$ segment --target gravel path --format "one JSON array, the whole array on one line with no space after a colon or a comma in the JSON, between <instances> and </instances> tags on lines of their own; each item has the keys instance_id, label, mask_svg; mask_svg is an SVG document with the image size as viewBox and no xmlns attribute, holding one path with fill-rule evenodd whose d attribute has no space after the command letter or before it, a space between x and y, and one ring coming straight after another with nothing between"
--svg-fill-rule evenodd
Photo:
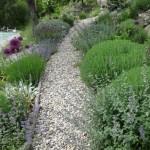
<instances>
[{"instance_id":1,"label":"gravel path","mask_svg":"<svg viewBox=\"0 0 150 150\"><path fill-rule=\"evenodd\" d=\"M38 120L37 121L34 149L37 150L83 150L88 149L88 145L86 134L84 130L85 129L84 125L85 119L83 111L85 105L88 100L88 94L86 86L82 82L80 78L80 74L79 70L76 65L81 59L80 53L71 45L70 41L72 37L76 34L76 29L82 28L96 19L87 19L77 24L73 27L60 45L59 50L56 54L52 55L50 60L47 64L47 66L42 86L41 97L41 108Z\"/></svg>"}]
</instances>

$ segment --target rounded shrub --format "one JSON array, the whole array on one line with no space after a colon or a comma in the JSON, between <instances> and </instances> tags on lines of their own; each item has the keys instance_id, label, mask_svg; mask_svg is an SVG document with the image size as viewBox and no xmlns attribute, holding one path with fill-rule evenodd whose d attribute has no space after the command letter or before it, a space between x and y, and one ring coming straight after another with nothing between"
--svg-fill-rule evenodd
<instances>
[{"instance_id":1,"label":"rounded shrub","mask_svg":"<svg viewBox=\"0 0 150 150\"><path fill-rule=\"evenodd\" d=\"M150 93L149 95L150 88L149 84L150 78L150 67L142 71L144 79L141 74L142 67L138 67L132 69L119 77L118 81L113 82L109 85L102 89L98 89L98 93L93 99L91 103L91 113L90 111L91 122L90 126L91 128L90 132L92 142L91 145L93 149L97 150L101 150L105 149L110 150L133 150L137 149L150 150L150 121L149 119L150 115L149 111L150 101ZM143 72L147 71L147 75ZM116 82L118 83L116 87Z\"/></svg>"},{"instance_id":2,"label":"rounded shrub","mask_svg":"<svg viewBox=\"0 0 150 150\"><path fill-rule=\"evenodd\" d=\"M113 80L111 84L114 86L112 87L116 87L121 86L122 83L127 83L128 85L132 85L132 86L134 89L135 90L138 92L138 90L139 90L144 87L142 86L146 83L143 82L145 82L144 78L146 77L146 82L147 80L146 84L149 84L150 82L150 68L149 66L147 67L134 67L129 70L128 70L124 72L119 76L118 76L117 80Z\"/></svg>"},{"instance_id":3,"label":"rounded shrub","mask_svg":"<svg viewBox=\"0 0 150 150\"><path fill-rule=\"evenodd\" d=\"M83 12L82 11L79 15L79 17L82 21L82 19L86 19L86 14Z\"/></svg>"},{"instance_id":4,"label":"rounded shrub","mask_svg":"<svg viewBox=\"0 0 150 150\"><path fill-rule=\"evenodd\" d=\"M97 83L94 84L98 85L104 82L107 82L106 78L109 80L113 79L124 70L127 70L133 67L137 66L141 66L143 61L143 58L146 57L146 49L144 45L133 43L127 40L110 40L94 45L91 50L88 51L80 66L81 74L82 79L89 85L93 85L93 81Z\"/></svg>"},{"instance_id":5,"label":"rounded shrub","mask_svg":"<svg viewBox=\"0 0 150 150\"><path fill-rule=\"evenodd\" d=\"M66 14L63 14L61 18L63 21L67 23L71 26L75 25L74 24L74 17L70 15Z\"/></svg>"},{"instance_id":6,"label":"rounded shrub","mask_svg":"<svg viewBox=\"0 0 150 150\"><path fill-rule=\"evenodd\" d=\"M29 22L30 17L28 7L26 2L24 1L17 1L17 2L12 4L12 5L9 6L9 2L6 6L5 4L5 12L4 10L5 17L3 18L5 22L5 24L3 25L10 27L8 28L13 28L25 25Z\"/></svg>"},{"instance_id":7,"label":"rounded shrub","mask_svg":"<svg viewBox=\"0 0 150 150\"><path fill-rule=\"evenodd\" d=\"M68 33L69 29L70 29L70 25L68 23L61 21L63 20L56 19L52 19L48 21L43 23L39 23L35 28L35 35L37 39L45 39L49 38L59 40Z\"/></svg>"},{"instance_id":8,"label":"rounded shrub","mask_svg":"<svg viewBox=\"0 0 150 150\"><path fill-rule=\"evenodd\" d=\"M21 58L17 60L5 68L4 73L4 74L9 82L12 83L19 83L21 81L28 84L29 84L31 81L33 85L37 85L38 82L45 68L46 63L44 59L38 55L32 54L33 55L28 55Z\"/></svg>"},{"instance_id":9,"label":"rounded shrub","mask_svg":"<svg viewBox=\"0 0 150 150\"><path fill-rule=\"evenodd\" d=\"M122 38L120 39L129 39L129 40L143 44L146 39L148 38L147 34L143 28L143 26L141 22L137 20L129 19L121 23L118 31L118 35Z\"/></svg>"}]
</instances>

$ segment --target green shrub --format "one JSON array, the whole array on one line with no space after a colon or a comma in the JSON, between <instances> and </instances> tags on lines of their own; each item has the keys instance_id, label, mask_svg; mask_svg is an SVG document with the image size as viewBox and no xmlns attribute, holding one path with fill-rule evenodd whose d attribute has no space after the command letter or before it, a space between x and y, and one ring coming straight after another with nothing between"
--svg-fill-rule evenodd
<instances>
[{"instance_id":1,"label":"green shrub","mask_svg":"<svg viewBox=\"0 0 150 150\"><path fill-rule=\"evenodd\" d=\"M82 19L86 19L86 14L83 12L82 11L79 15L79 17L82 21Z\"/></svg>"},{"instance_id":2,"label":"green shrub","mask_svg":"<svg viewBox=\"0 0 150 150\"><path fill-rule=\"evenodd\" d=\"M134 35L136 36L131 37L131 41L136 42L143 44L148 38L147 32L143 29L141 30L136 34Z\"/></svg>"},{"instance_id":3,"label":"green shrub","mask_svg":"<svg viewBox=\"0 0 150 150\"><path fill-rule=\"evenodd\" d=\"M112 17L109 12L106 12L104 13L98 17L98 21L99 23L103 23L106 22L104 23L111 22L112 22Z\"/></svg>"},{"instance_id":4,"label":"green shrub","mask_svg":"<svg viewBox=\"0 0 150 150\"><path fill-rule=\"evenodd\" d=\"M150 121L149 119L150 115L149 111L150 101L150 93L149 95L150 88L149 84L150 78L147 78L147 74L143 72L141 73L146 77L142 78L140 75L140 70L141 69L137 68L127 73L127 81L130 81L131 85L125 81L121 82L118 79L118 86L114 85L113 83L106 87L102 89L98 89L98 92L91 102L91 106L88 110L90 117L90 137L92 142L91 145L92 149L97 150L134 150L138 149L145 150L150 150ZM143 86L137 92L132 85L138 86ZM139 81L143 80L144 81L136 83L136 78L138 82ZM148 73L150 69L148 66Z\"/></svg>"},{"instance_id":5,"label":"green shrub","mask_svg":"<svg viewBox=\"0 0 150 150\"><path fill-rule=\"evenodd\" d=\"M32 25L31 24L27 24L29 25L25 25L27 26L21 30L20 33L21 36L25 38L22 40L23 47L24 46L29 45L31 43L35 41L35 40L32 33Z\"/></svg>"},{"instance_id":6,"label":"green shrub","mask_svg":"<svg viewBox=\"0 0 150 150\"><path fill-rule=\"evenodd\" d=\"M135 1L131 1L130 11L130 15L132 18L136 18L138 15L138 13L142 11L143 12L149 9L150 9L150 4L149 0L141 0L143 1L139 0L133 0Z\"/></svg>"},{"instance_id":7,"label":"green shrub","mask_svg":"<svg viewBox=\"0 0 150 150\"><path fill-rule=\"evenodd\" d=\"M120 27L117 34L122 38L120 39L126 39L136 42L140 43L144 43L147 38L148 37L146 32L144 31L142 23L137 20L129 19L125 21L120 24Z\"/></svg>"},{"instance_id":8,"label":"green shrub","mask_svg":"<svg viewBox=\"0 0 150 150\"><path fill-rule=\"evenodd\" d=\"M11 103L10 102L4 95L0 94L0 111L4 113L8 113L10 111L11 107L10 108Z\"/></svg>"},{"instance_id":9,"label":"green shrub","mask_svg":"<svg viewBox=\"0 0 150 150\"><path fill-rule=\"evenodd\" d=\"M113 79L123 71L121 70L127 70L133 67L137 66L141 66L143 61L143 58L146 57L146 50L144 45L142 45L128 41L124 40L110 40L94 45L88 52L82 62L80 67L82 79L89 85L95 86L93 84L93 80L96 81L95 85L99 85L105 82L107 77L108 81Z\"/></svg>"},{"instance_id":10,"label":"green shrub","mask_svg":"<svg viewBox=\"0 0 150 150\"><path fill-rule=\"evenodd\" d=\"M24 1L22 1L18 0L18 1L13 3L13 4L10 5L9 3L6 4L4 8L5 12L4 10L4 15L3 20L4 18L4 24L2 24L3 27L3 25L7 26L12 29L13 28L20 26L25 25L27 24L30 18L28 7L26 2Z\"/></svg>"},{"instance_id":11,"label":"green shrub","mask_svg":"<svg viewBox=\"0 0 150 150\"><path fill-rule=\"evenodd\" d=\"M64 14L61 19L65 22L69 24L71 26L75 25L74 24L74 17L68 14Z\"/></svg>"},{"instance_id":12,"label":"green shrub","mask_svg":"<svg viewBox=\"0 0 150 150\"><path fill-rule=\"evenodd\" d=\"M120 14L122 15L119 15L118 20L119 23L124 21L130 19L130 10L128 9L124 11Z\"/></svg>"},{"instance_id":13,"label":"green shrub","mask_svg":"<svg viewBox=\"0 0 150 150\"><path fill-rule=\"evenodd\" d=\"M45 63L44 59L37 55L28 55L24 57L21 57L23 58L17 60L8 66L4 71L5 76L6 76L8 81L11 83L19 83L21 81L28 84L31 82L34 84L32 85L37 85L38 82L42 73L43 73L45 67Z\"/></svg>"},{"instance_id":14,"label":"green shrub","mask_svg":"<svg viewBox=\"0 0 150 150\"><path fill-rule=\"evenodd\" d=\"M72 43L76 49L82 51L84 53L85 53L95 44L111 38L114 33L115 30L114 29L112 24L108 23L104 22L106 23L97 24L93 24L89 26L84 28L78 35L73 37L72 39Z\"/></svg>"},{"instance_id":15,"label":"green shrub","mask_svg":"<svg viewBox=\"0 0 150 150\"><path fill-rule=\"evenodd\" d=\"M98 1L94 0L86 0L87 3L96 3Z\"/></svg>"},{"instance_id":16,"label":"green shrub","mask_svg":"<svg viewBox=\"0 0 150 150\"><path fill-rule=\"evenodd\" d=\"M47 21L49 22L42 23L42 22L38 24L35 28L35 34L36 38L41 40L42 39L48 38L53 39L59 40L63 38L62 37L66 35L70 28L70 25L66 23L61 20L56 19L52 19L52 20Z\"/></svg>"},{"instance_id":17,"label":"green shrub","mask_svg":"<svg viewBox=\"0 0 150 150\"><path fill-rule=\"evenodd\" d=\"M112 11L118 9L123 9L127 7L127 3L126 0L107 0L108 8L111 12Z\"/></svg>"},{"instance_id":18,"label":"green shrub","mask_svg":"<svg viewBox=\"0 0 150 150\"><path fill-rule=\"evenodd\" d=\"M111 84L113 85L113 87L121 86L124 82L130 85L133 85L131 86L135 89L134 90L138 92L138 91L142 89L144 84L144 80L143 80L146 76L147 80L147 84L149 84L150 82L150 68L149 65L146 69L143 67L137 67L131 68L131 69L124 72L119 76L118 76L117 80L113 80Z\"/></svg>"},{"instance_id":19,"label":"green shrub","mask_svg":"<svg viewBox=\"0 0 150 150\"><path fill-rule=\"evenodd\" d=\"M88 17L94 17L99 15L100 11L100 7L99 6L94 8L93 9L88 15Z\"/></svg>"}]
</instances>

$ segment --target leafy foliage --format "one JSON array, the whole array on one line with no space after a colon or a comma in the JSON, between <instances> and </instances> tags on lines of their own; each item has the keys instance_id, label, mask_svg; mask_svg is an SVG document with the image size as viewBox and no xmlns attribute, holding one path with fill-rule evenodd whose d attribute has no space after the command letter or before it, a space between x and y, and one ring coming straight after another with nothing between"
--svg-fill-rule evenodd
<instances>
[{"instance_id":1,"label":"leafy foliage","mask_svg":"<svg viewBox=\"0 0 150 150\"><path fill-rule=\"evenodd\" d=\"M111 38L112 34L114 33L114 29L111 23L103 23L103 22L100 24L93 24L87 27L86 27L78 33L78 35L72 38L72 43L75 47L78 50L83 51L81 52L85 53L95 44L101 42L110 38Z\"/></svg>"},{"instance_id":2,"label":"leafy foliage","mask_svg":"<svg viewBox=\"0 0 150 150\"><path fill-rule=\"evenodd\" d=\"M141 66L143 61L143 58L146 57L146 50L144 45L133 43L129 41L123 40L110 40L94 45L88 52L82 62L80 67L82 80L83 79L88 85L97 85L101 84L105 82L105 80L99 80L102 79L112 80L113 79L123 71L121 70L127 70L133 67L137 66ZM93 82L94 79L94 84Z\"/></svg>"},{"instance_id":3,"label":"leafy foliage","mask_svg":"<svg viewBox=\"0 0 150 150\"><path fill-rule=\"evenodd\" d=\"M8 1L2 0L0 3L0 18L4 18L2 19L1 20L0 25L1 27L6 26L12 29L13 28L24 25L28 22L30 18L29 15L28 7L25 1L17 0L6 0Z\"/></svg>"},{"instance_id":4,"label":"leafy foliage","mask_svg":"<svg viewBox=\"0 0 150 150\"><path fill-rule=\"evenodd\" d=\"M31 137L30 125L31 125L28 119L29 115L30 110L31 112L32 102L34 98L37 93L36 89L30 83L28 86L23 84L21 81L18 85L13 86L10 84L6 84L4 88L0 91L0 138L0 148L3 149L10 149L8 150L15 149L19 149L26 140L26 136L28 136L29 141ZM30 134L29 136L29 132L30 130Z\"/></svg>"},{"instance_id":5,"label":"leafy foliage","mask_svg":"<svg viewBox=\"0 0 150 150\"><path fill-rule=\"evenodd\" d=\"M134 42L142 43L142 44L146 41L148 37L146 32L143 28L143 27L142 23L137 20L136 21L132 19L129 19L125 21L120 24L120 27L118 31L118 35L122 38L120 39L128 39Z\"/></svg>"},{"instance_id":6,"label":"leafy foliage","mask_svg":"<svg viewBox=\"0 0 150 150\"><path fill-rule=\"evenodd\" d=\"M111 12L112 11L118 9L123 9L127 7L127 3L126 0L107 0L108 8Z\"/></svg>"},{"instance_id":7,"label":"leafy foliage","mask_svg":"<svg viewBox=\"0 0 150 150\"><path fill-rule=\"evenodd\" d=\"M89 114L91 118L91 125L90 123L91 128L90 132L92 143L91 145L93 149L98 150L108 149L109 150L118 149L122 149L126 150L128 149L132 150L136 149L140 150L141 149L147 150L150 149L150 130L149 125L150 127L149 113L150 97L149 93L150 89L149 83L150 79L148 74L146 72L150 71L150 67L142 70L143 78L139 71L142 69L140 68L135 68L126 73L124 77L128 78L121 83L119 78L116 82L118 82L117 86L113 83L104 88L98 90L97 94L91 103L90 111ZM136 90L134 88L138 86L143 87ZM141 81L134 83L135 79L138 79L135 81ZM134 81L131 80L134 79Z\"/></svg>"},{"instance_id":8,"label":"leafy foliage","mask_svg":"<svg viewBox=\"0 0 150 150\"><path fill-rule=\"evenodd\" d=\"M70 29L70 25L66 23L61 20L55 19L51 20L48 20L50 21L43 23L39 23L35 28L35 34L36 38L42 40L40 39L45 39L49 38L50 39L54 39L58 40L62 39L62 37L66 35L66 34L69 30Z\"/></svg>"},{"instance_id":9,"label":"leafy foliage","mask_svg":"<svg viewBox=\"0 0 150 150\"><path fill-rule=\"evenodd\" d=\"M82 21L82 19L86 19L86 14L83 12L82 11L79 15L79 17Z\"/></svg>"},{"instance_id":10,"label":"leafy foliage","mask_svg":"<svg viewBox=\"0 0 150 150\"><path fill-rule=\"evenodd\" d=\"M130 15L132 18L136 18L137 17L139 12L148 10L149 8L150 10L150 4L149 0L141 0L143 1L139 0L133 0L135 1L131 1L130 11Z\"/></svg>"},{"instance_id":11,"label":"leafy foliage","mask_svg":"<svg viewBox=\"0 0 150 150\"><path fill-rule=\"evenodd\" d=\"M31 82L34 84L32 85L37 85L38 82L42 73L43 73L45 66L45 62L43 58L42 58L38 55L32 54L34 55L28 55L21 58L17 60L5 68L4 73L4 74L7 78L7 80L11 83L17 83L21 81L22 81L27 84L29 84Z\"/></svg>"},{"instance_id":12,"label":"leafy foliage","mask_svg":"<svg viewBox=\"0 0 150 150\"><path fill-rule=\"evenodd\" d=\"M55 53L57 50L56 44L53 40L47 39L43 40L42 40L37 44L32 44L30 49L31 53L40 55L40 56L44 58L46 62L49 58L50 58L51 54Z\"/></svg>"}]
</instances>

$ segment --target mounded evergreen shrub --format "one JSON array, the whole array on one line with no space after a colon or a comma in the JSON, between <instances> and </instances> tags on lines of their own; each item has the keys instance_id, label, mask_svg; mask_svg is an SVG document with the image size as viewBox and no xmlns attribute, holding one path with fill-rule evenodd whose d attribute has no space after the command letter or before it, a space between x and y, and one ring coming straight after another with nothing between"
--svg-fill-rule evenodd
<instances>
[{"instance_id":1,"label":"mounded evergreen shrub","mask_svg":"<svg viewBox=\"0 0 150 150\"><path fill-rule=\"evenodd\" d=\"M123 71L121 70L127 70L133 67L137 66L141 66L143 61L143 58L146 57L146 49L144 45L139 44L131 42L127 40L109 40L104 42L95 45L88 51L82 62L80 66L81 74L82 79L89 85L98 85L107 81L106 79L111 80L115 78L117 76Z\"/></svg>"},{"instance_id":2,"label":"mounded evergreen shrub","mask_svg":"<svg viewBox=\"0 0 150 150\"><path fill-rule=\"evenodd\" d=\"M44 22L39 23L35 28L35 34L36 38L41 39L47 39L47 38L59 40L68 33L69 29L70 29L70 25L68 23L61 21L63 20L56 19L52 19L48 21L43 23Z\"/></svg>"}]
</instances>

